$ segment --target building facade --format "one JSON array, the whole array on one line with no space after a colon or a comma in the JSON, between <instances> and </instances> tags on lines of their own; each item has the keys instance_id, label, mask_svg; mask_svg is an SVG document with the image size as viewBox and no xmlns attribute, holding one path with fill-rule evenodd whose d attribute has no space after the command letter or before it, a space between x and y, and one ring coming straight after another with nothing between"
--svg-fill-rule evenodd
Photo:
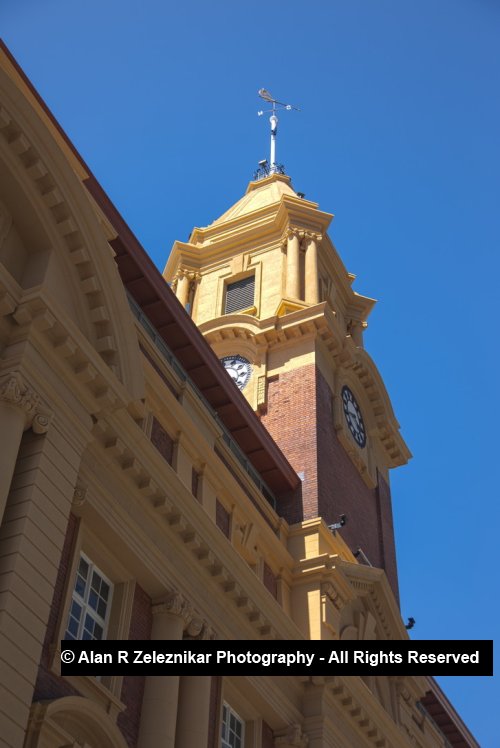
<instances>
[{"instance_id":1,"label":"building facade","mask_svg":"<svg viewBox=\"0 0 500 748\"><path fill-rule=\"evenodd\" d=\"M409 458L384 385L361 340L373 301L352 292L351 280L326 233L331 217L295 193L287 176L273 175L250 184L246 196L210 227L194 230L187 244L175 243L163 279L4 46L0 59L0 744L12 748L127 748L224 748L476 746L476 742L431 678L279 677L61 677L61 639L178 639L406 639L407 633L399 611L388 471ZM340 533L328 529L343 514L347 521Z\"/></svg>"}]
</instances>

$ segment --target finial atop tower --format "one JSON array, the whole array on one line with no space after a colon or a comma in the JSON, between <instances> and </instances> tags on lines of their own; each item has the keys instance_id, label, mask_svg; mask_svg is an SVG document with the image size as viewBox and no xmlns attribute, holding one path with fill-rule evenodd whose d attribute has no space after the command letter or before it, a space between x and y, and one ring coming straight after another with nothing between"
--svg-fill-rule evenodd
<instances>
[{"instance_id":1,"label":"finial atop tower","mask_svg":"<svg viewBox=\"0 0 500 748\"><path fill-rule=\"evenodd\" d=\"M259 162L259 168L255 174L255 178L259 179L274 173L284 174L284 166L276 163L276 140L278 120L276 113L278 109L292 110L301 111L296 107L279 101L274 98L268 90L261 88L258 92L259 96L267 102L272 103L272 109L258 111L258 116L262 116L266 112L271 112L270 120L271 130L270 161L264 160Z\"/></svg>"}]
</instances>

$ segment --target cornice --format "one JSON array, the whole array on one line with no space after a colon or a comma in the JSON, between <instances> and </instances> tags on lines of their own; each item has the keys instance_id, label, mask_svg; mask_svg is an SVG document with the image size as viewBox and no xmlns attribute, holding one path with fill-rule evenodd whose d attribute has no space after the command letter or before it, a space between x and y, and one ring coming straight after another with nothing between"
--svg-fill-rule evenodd
<instances>
[{"instance_id":1,"label":"cornice","mask_svg":"<svg viewBox=\"0 0 500 748\"><path fill-rule=\"evenodd\" d=\"M334 311L326 301L316 305L297 310L281 317L277 316L261 320L249 315L236 314L223 316L201 324L199 328L209 343L213 345L227 339L232 339L236 336L255 343L268 349L309 336L319 337L335 362L337 368L352 370L366 391L377 429L376 433L387 456L388 467L392 468L406 464L411 457L411 453L399 431L399 424L395 418L390 400L382 380L373 362L364 349L357 347L351 336L344 333Z\"/></svg>"},{"instance_id":2,"label":"cornice","mask_svg":"<svg viewBox=\"0 0 500 748\"><path fill-rule=\"evenodd\" d=\"M366 685L360 677L351 677L334 676L322 678L311 678L315 685L323 685L325 691L335 702L342 714L350 720L353 728L360 733L366 745L371 745L375 748L412 748L413 744Z\"/></svg>"},{"instance_id":3,"label":"cornice","mask_svg":"<svg viewBox=\"0 0 500 748\"><path fill-rule=\"evenodd\" d=\"M277 602L269 600L269 592L222 535L212 520L207 522L206 512L195 500L173 471L170 481L165 479L164 470L172 470L159 456L153 455L153 450L148 441L149 459L143 454L141 444L147 437L141 432L142 439L134 439L134 452L122 438L123 433L118 434L105 419L99 419L95 425L93 433L100 447L136 497L146 502L156 517L156 523L163 528L170 543L180 544L195 562L207 582L211 581L226 598L226 604L232 604L235 614L244 616L253 629L257 638L282 638L301 639L302 635ZM153 464L158 461L158 468Z\"/></svg>"},{"instance_id":4,"label":"cornice","mask_svg":"<svg viewBox=\"0 0 500 748\"><path fill-rule=\"evenodd\" d=\"M366 566L362 564L343 561L341 565L344 576L358 596L366 597L369 602L373 613L387 639L402 640L408 640L408 634L400 614L399 608L384 571L378 568Z\"/></svg>"},{"instance_id":5,"label":"cornice","mask_svg":"<svg viewBox=\"0 0 500 748\"><path fill-rule=\"evenodd\" d=\"M169 258L164 269L163 275L168 281L173 277L179 264L185 262L201 269L216 258L229 257L242 251L253 251L259 242L274 243L280 246L288 226L293 225L295 229L306 234L314 234L322 239L333 216L310 207L314 204L284 194L279 202L266 206L220 224L216 223L204 228L195 228L192 233L189 242L174 242Z\"/></svg>"},{"instance_id":6,"label":"cornice","mask_svg":"<svg viewBox=\"0 0 500 748\"><path fill-rule=\"evenodd\" d=\"M93 320L92 324L96 342L97 351L108 365L119 360L118 346L113 334L104 323L108 322L108 327L112 327L112 322L105 304L100 309L99 319L95 314L95 298L99 294L106 298L105 289L87 246L80 224L80 220L76 215L70 203L64 196L58 185L59 178L53 175L47 161L43 160L33 139L24 126L4 106L0 106L0 132L11 154L39 196L53 227L57 232L65 245L68 256L75 266L82 294L86 301L89 313Z\"/></svg>"},{"instance_id":7,"label":"cornice","mask_svg":"<svg viewBox=\"0 0 500 748\"><path fill-rule=\"evenodd\" d=\"M13 314L13 318L17 325L13 327L9 343L30 340L35 346L38 339L44 347L49 347L51 356L54 361L54 368L59 364L59 373L71 391L77 390L89 413L96 413L107 408L129 408L138 405L132 402L128 392L110 368L96 353L95 349L58 304L41 289L35 289L25 295Z\"/></svg>"}]
</instances>

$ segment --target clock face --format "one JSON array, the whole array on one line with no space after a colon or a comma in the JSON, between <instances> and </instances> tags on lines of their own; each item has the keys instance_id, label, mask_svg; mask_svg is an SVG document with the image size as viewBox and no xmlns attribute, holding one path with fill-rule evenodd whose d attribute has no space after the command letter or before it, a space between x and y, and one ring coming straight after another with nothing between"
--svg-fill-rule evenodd
<instances>
[{"instance_id":1,"label":"clock face","mask_svg":"<svg viewBox=\"0 0 500 748\"><path fill-rule=\"evenodd\" d=\"M345 417L351 433L358 445L362 448L366 445L366 433L364 424L360 409L354 396L349 387L344 386L341 393Z\"/></svg>"},{"instance_id":2,"label":"clock face","mask_svg":"<svg viewBox=\"0 0 500 748\"><path fill-rule=\"evenodd\" d=\"M243 390L250 378L252 370L250 362L246 359L239 355L234 356L227 356L221 359L222 364L233 380L240 389Z\"/></svg>"}]
</instances>

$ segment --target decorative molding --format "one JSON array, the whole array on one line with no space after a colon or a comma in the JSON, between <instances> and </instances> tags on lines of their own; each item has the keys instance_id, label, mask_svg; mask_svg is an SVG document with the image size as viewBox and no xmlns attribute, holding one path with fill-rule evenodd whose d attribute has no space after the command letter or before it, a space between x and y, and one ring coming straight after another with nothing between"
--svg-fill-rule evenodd
<instances>
[{"instance_id":1,"label":"decorative molding","mask_svg":"<svg viewBox=\"0 0 500 748\"><path fill-rule=\"evenodd\" d=\"M194 608L188 600L180 593L176 590L172 590L170 593L152 605L152 609L153 615L166 614L182 618L184 625L184 635L191 639L208 640L212 640L216 638L216 634L206 621L197 614Z\"/></svg>"},{"instance_id":2,"label":"decorative molding","mask_svg":"<svg viewBox=\"0 0 500 748\"><path fill-rule=\"evenodd\" d=\"M321 594L327 596L337 610L340 611L347 603L346 599L340 594L331 582L326 582L321 584Z\"/></svg>"},{"instance_id":3,"label":"decorative molding","mask_svg":"<svg viewBox=\"0 0 500 748\"><path fill-rule=\"evenodd\" d=\"M201 279L201 273L190 269L189 268L179 267L173 279L172 280L172 284L177 284L178 280L185 277L191 282L198 283Z\"/></svg>"},{"instance_id":4,"label":"decorative molding","mask_svg":"<svg viewBox=\"0 0 500 748\"><path fill-rule=\"evenodd\" d=\"M191 638L196 639L203 638L199 635L201 635L204 626L204 622L200 617L193 616L187 623L185 630L185 634Z\"/></svg>"},{"instance_id":5,"label":"decorative molding","mask_svg":"<svg viewBox=\"0 0 500 748\"><path fill-rule=\"evenodd\" d=\"M81 507L85 503L87 494L87 486L80 483L78 483L74 490L73 497L73 507L77 508Z\"/></svg>"},{"instance_id":6,"label":"decorative molding","mask_svg":"<svg viewBox=\"0 0 500 748\"><path fill-rule=\"evenodd\" d=\"M303 733L301 725L294 723L283 730L279 730L274 733L274 744L275 748L306 748L310 742L308 736Z\"/></svg>"},{"instance_id":7,"label":"decorative molding","mask_svg":"<svg viewBox=\"0 0 500 748\"><path fill-rule=\"evenodd\" d=\"M164 614L181 617L184 621L186 627L189 624L194 615L193 609L191 605L182 594L175 590L173 590L156 603L152 604L152 611L153 615Z\"/></svg>"},{"instance_id":8,"label":"decorative molding","mask_svg":"<svg viewBox=\"0 0 500 748\"><path fill-rule=\"evenodd\" d=\"M25 416L25 431L31 427L36 434L43 434L47 432L53 415L40 407L41 400L39 395L30 387L23 376L18 372L12 371L0 377L0 401L3 401L19 409Z\"/></svg>"},{"instance_id":9,"label":"decorative molding","mask_svg":"<svg viewBox=\"0 0 500 748\"><path fill-rule=\"evenodd\" d=\"M52 414L45 412L39 411L33 418L31 426L34 433L39 434L44 434L48 432L52 418Z\"/></svg>"},{"instance_id":10,"label":"decorative molding","mask_svg":"<svg viewBox=\"0 0 500 748\"><path fill-rule=\"evenodd\" d=\"M205 621L204 621L202 630L198 638L202 640L215 640L217 637L216 631Z\"/></svg>"},{"instance_id":11,"label":"decorative molding","mask_svg":"<svg viewBox=\"0 0 500 748\"><path fill-rule=\"evenodd\" d=\"M96 306L96 299L101 295L105 296L103 283L94 261L86 245L85 238L81 230L79 218L75 215L69 202L64 197L58 185L58 178L52 175L22 127L4 107L0 107L0 130L14 157L24 168L29 178L33 182L41 200L51 217L52 222L65 244L70 260L74 264L82 292L86 298L95 336L97 351L108 366L116 373L119 360L118 348L109 311L105 305ZM0 219L0 238L2 231Z\"/></svg>"}]
</instances>

